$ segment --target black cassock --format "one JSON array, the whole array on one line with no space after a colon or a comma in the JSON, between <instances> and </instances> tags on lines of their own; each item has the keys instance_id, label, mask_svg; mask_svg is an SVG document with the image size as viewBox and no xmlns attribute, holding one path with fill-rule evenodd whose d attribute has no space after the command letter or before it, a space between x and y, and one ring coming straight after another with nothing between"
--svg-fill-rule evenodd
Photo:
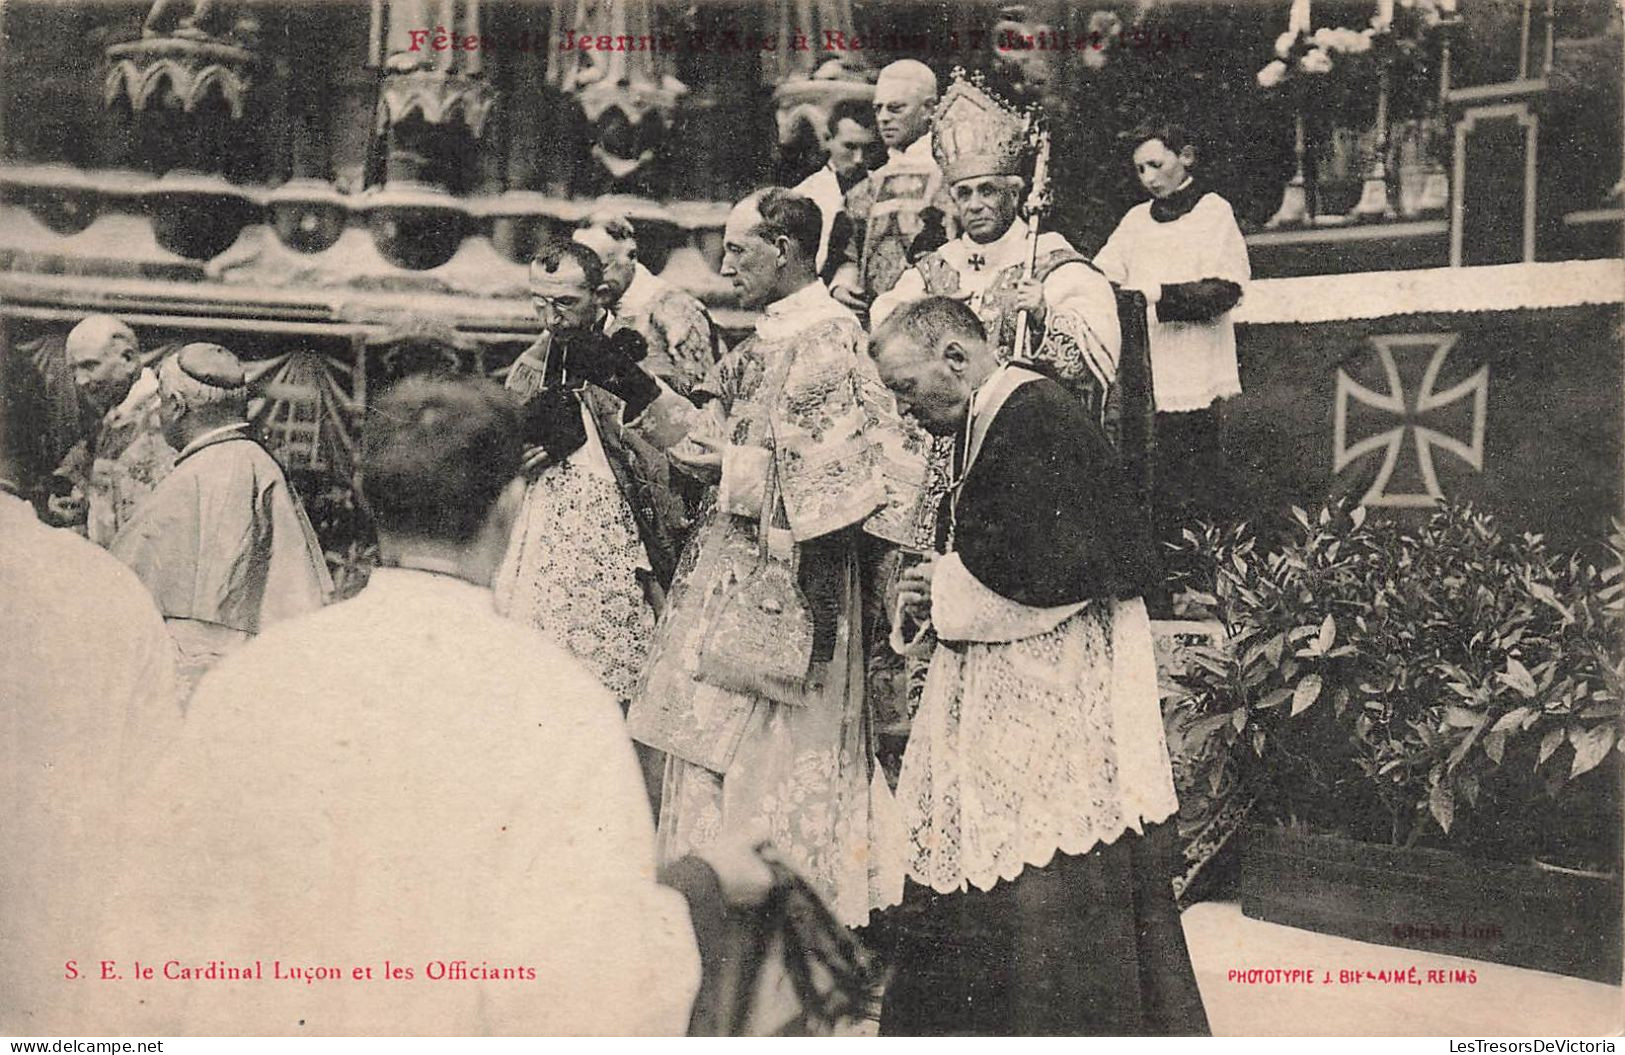
<instances>
[{"instance_id":1,"label":"black cassock","mask_svg":"<svg viewBox=\"0 0 1625 1055\"><path fill-rule=\"evenodd\" d=\"M1014 880L999 880L991 889L942 894L909 879L902 903L875 928L894 974L886 989L882 1034L1080 1035L1204 1034L1208 1029L1170 885L1176 851L1171 819L1076 855L1057 852L1045 867L1026 866ZM1103 428L1064 387L1048 378L1021 383L997 410L967 472L946 502L939 524L939 546L957 555L977 581L1004 597L1037 608L1142 596L1157 575L1146 511Z\"/></svg>"}]
</instances>

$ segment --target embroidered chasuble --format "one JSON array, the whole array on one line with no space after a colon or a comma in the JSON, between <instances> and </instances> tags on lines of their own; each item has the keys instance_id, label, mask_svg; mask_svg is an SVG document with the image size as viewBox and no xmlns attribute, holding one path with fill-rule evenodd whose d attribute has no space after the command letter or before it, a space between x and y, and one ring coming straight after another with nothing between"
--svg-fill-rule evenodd
<instances>
[{"instance_id":1,"label":"embroidered chasuble","mask_svg":"<svg viewBox=\"0 0 1625 1055\"><path fill-rule=\"evenodd\" d=\"M954 211L943 184L941 170L931 153L930 136L922 136L906 149L892 152L885 164L846 194L844 208L854 227L846 248L846 268L855 268L865 296L872 299L890 290L910 265L910 248L926 226L925 210L932 209L945 225L951 225Z\"/></svg>"},{"instance_id":2,"label":"embroidered chasuble","mask_svg":"<svg viewBox=\"0 0 1625 1055\"><path fill-rule=\"evenodd\" d=\"M666 863L713 839L724 827L751 830L775 844L850 926L866 922L870 908L898 896L882 887L872 847L885 838L891 793L874 767L871 723L865 704L858 532L910 544L920 532L923 451L901 429L894 404L865 353L865 337L854 316L815 282L767 308L753 335L721 361L701 390L712 398L701 409L667 392L633 424L652 441L677 452L691 434L723 445L719 478L682 559L627 723L635 739L669 753L659 828L660 859ZM799 703L780 702L708 682L700 659L730 598L769 561L788 565L813 620L813 656ZM803 602L787 594L785 608Z\"/></svg>"}]
</instances>

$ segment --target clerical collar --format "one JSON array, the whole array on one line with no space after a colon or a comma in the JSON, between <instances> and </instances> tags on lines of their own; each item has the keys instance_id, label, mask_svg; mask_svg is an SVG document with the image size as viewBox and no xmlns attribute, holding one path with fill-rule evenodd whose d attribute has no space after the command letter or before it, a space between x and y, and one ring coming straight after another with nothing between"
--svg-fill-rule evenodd
<instances>
[{"instance_id":1,"label":"clerical collar","mask_svg":"<svg viewBox=\"0 0 1625 1055\"><path fill-rule=\"evenodd\" d=\"M764 309L764 315L771 317L780 317L820 307L822 301L831 300L827 290L822 284L815 280L797 291L767 305Z\"/></svg>"},{"instance_id":2,"label":"clerical collar","mask_svg":"<svg viewBox=\"0 0 1625 1055\"><path fill-rule=\"evenodd\" d=\"M953 470L955 483L961 481L978 454L991 422L1014 391L1022 385L1044 377L1021 362L1010 362L997 367L971 396L962 432L955 445Z\"/></svg>"},{"instance_id":3,"label":"clerical collar","mask_svg":"<svg viewBox=\"0 0 1625 1055\"><path fill-rule=\"evenodd\" d=\"M1189 213L1202 197L1205 191L1192 177L1187 177L1185 184L1164 198L1152 200L1150 210L1152 218L1158 222L1165 223L1175 220Z\"/></svg>"},{"instance_id":4,"label":"clerical collar","mask_svg":"<svg viewBox=\"0 0 1625 1055\"><path fill-rule=\"evenodd\" d=\"M248 438L246 434L251 426L247 421L240 421L212 429L198 436L183 447L176 458L176 465L208 446L228 440Z\"/></svg>"}]
</instances>

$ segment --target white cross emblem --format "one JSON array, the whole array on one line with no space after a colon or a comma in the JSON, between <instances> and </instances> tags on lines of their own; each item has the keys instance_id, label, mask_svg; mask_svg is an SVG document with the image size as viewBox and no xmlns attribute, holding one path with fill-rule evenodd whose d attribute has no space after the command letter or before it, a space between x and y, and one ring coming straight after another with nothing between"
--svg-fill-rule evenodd
<instances>
[{"instance_id":1,"label":"white cross emblem","mask_svg":"<svg viewBox=\"0 0 1625 1055\"><path fill-rule=\"evenodd\" d=\"M1442 392L1435 391L1439 376L1458 336L1439 334L1371 337L1388 385L1388 393L1373 392L1338 369L1334 405L1333 471L1339 473L1363 456L1382 449L1385 453L1375 479L1361 501L1363 505L1401 507L1430 507L1445 499L1437 477L1432 453L1436 448L1454 455L1479 472L1483 466L1489 375L1488 365L1482 366L1472 375ZM1400 420L1392 427L1349 444L1349 421L1351 402L1394 415ZM1423 423L1429 415L1472 397L1470 438L1464 440ZM1407 431L1413 436L1417 472L1408 476L1420 478L1424 492L1394 493L1387 489L1401 458ZM1395 352L1432 352L1415 393L1406 391L1396 359Z\"/></svg>"}]
</instances>

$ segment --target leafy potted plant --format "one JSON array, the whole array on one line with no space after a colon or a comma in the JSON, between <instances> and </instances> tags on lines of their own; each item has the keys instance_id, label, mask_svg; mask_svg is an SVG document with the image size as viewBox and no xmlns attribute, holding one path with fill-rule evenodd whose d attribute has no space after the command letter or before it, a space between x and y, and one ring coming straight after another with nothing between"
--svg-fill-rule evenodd
<instances>
[{"instance_id":1,"label":"leafy potted plant","mask_svg":"<svg viewBox=\"0 0 1625 1055\"><path fill-rule=\"evenodd\" d=\"M1621 561L1625 538L1615 532L1604 566L1551 553L1537 535L1510 536L1488 514L1453 506L1411 523L1330 507L1313 518L1297 508L1281 539L1268 544L1249 526L1186 533L1183 560L1193 570L1195 601L1226 629L1223 643L1194 649L1170 715L1187 780L1202 782L1198 792L1250 803L1254 826L1244 852L1243 907L1249 914L1314 929L1617 981L1620 961L1619 727L1625 670L1615 647L1625 616Z\"/></svg>"}]
</instances>

